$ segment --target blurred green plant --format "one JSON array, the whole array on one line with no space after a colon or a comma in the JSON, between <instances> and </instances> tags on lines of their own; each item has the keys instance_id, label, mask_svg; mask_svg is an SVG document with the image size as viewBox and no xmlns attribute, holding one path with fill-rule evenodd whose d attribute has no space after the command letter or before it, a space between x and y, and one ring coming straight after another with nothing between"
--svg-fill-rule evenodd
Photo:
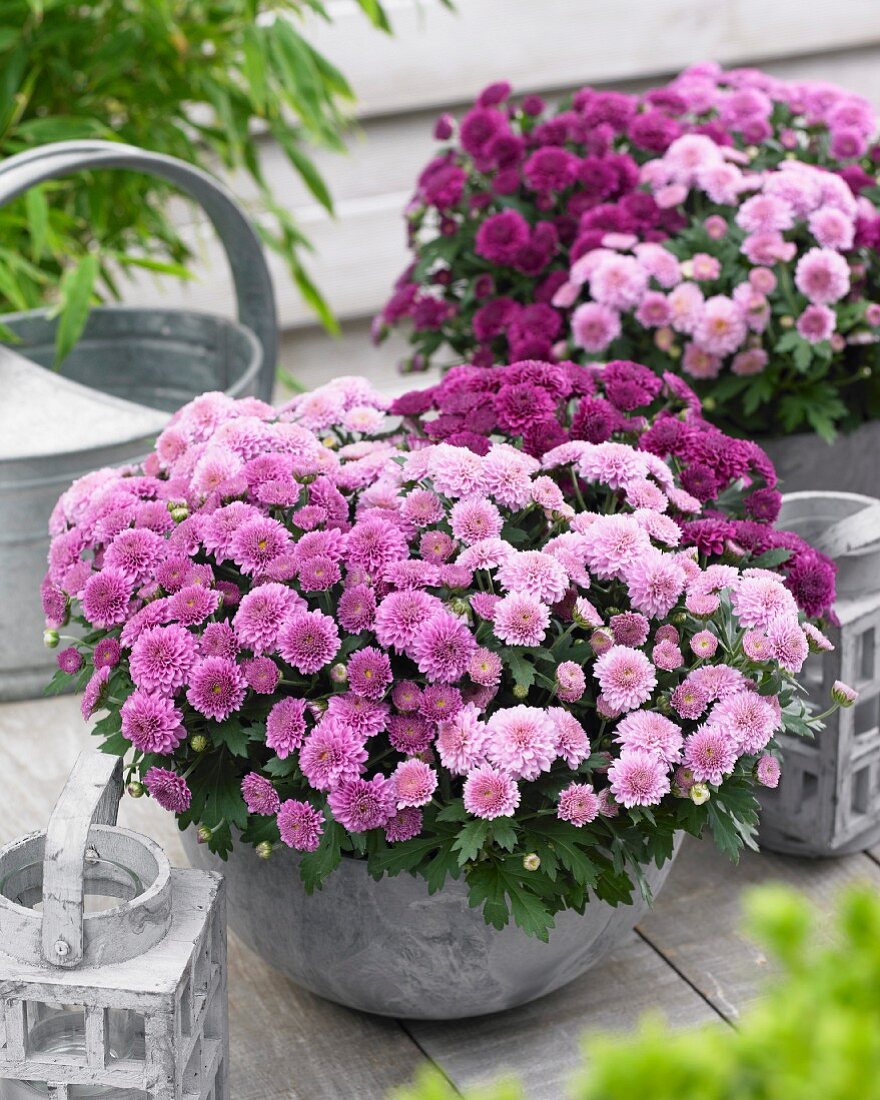
<instances>
[{"instance_id":1,"label":"blurred green plant","mask_svg":"<svg viewBox=\"0 0 880 1100\"><path fill-rule=\"evenodd\" d=\"M299 29L307 16L331 20L324 0L13 0L0 2L0 157L45 143L81 138L117 140L178 157L201 167L245 170L255 184L267 216L260 227L266 244L283 255L300 293L328 329L337 328L331 312L302 262L309 245L283 201L272 194L259 161L255 127L270 133L317 202L332 213L332 196L306 149L312 144L343 152L342 134L354 95L344 75L311 46ZM0 313L51 304L60 314L56 352L60 361L77 340L93 302L119 297L118 273L136 267L181 278L189 278L190 251L168 216L169 185L134 173L100 172L37 187L0 211ZM371 23L383 32L391 29L380 0L355 0Z\"/></svg>"},{"instance_id":2,"label":"blurred green plant","mask_svg":"<svg viewBox=\"0 0 880 1100\"><path fill-rule=\"evenodd\" d=\"M782 975L762 1000L748 1009L735 1030L719 1025L688 1031L674 1030L656 1018L648 1018L633 1037L591 1037L587 1067L574 1079L568 1094L575 1100L870 1100L880 1098L880 896L866 885L849 889L838 902L833 944L817 944L818 916L803 897L783 886L765 886L749 894L746 905L748 930L782 965ZM393 1100L460 1100L460 1095L435 1071L426 1071L412 1087L394 1092ZM514 1081L467 1093L468 1100L523 1100L525 1094Z\"/></svg>"}]
</instances>

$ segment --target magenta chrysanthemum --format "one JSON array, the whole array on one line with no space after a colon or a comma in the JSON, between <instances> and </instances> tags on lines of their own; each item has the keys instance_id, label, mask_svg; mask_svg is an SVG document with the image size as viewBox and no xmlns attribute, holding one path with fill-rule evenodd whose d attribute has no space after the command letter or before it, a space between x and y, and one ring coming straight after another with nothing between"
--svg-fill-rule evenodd
<instances>
[{"instance_id":1,"label":"magenta chrysanthemum","mask_svg":"<svg viewBox=\"0 0 880 1100\"><path fill-rule=\"evenodd\" d=\"M196 658L196 646L194 636L182 626L173 624L168 626L154 626L145 630L133 644L129 660L130 673L135 684L148 691L172 693L186 682L191 668Z\"/></svg>"},{"instance_id":2,"label":"magenta chrysanthemum","mask_svg":"<svg viewBox=\"0 0 880 1100\"><path fill-rule=\"evenodd\" d=\"M509 774L486 764L477 768L468 775L463 788L463 797L465 808L477 817L491 820L499 817L512 815L520 803L520 793L516 783Z\"/></svg>"},{"instance_id":3,"label":"magenta chrysanthemum","mask_svg":"<svg viewBox=\"0 0 880 1100\"><path fill-rule=\"evenodd\" d=\"M96 644L93 656L93 664L96 669L115 667L119 662L121 654L121 648L119 643L115 638L107 637L102 639Z\"/></svg>"},{"instance_id":4,"label":"magenta chrysanthemum","mask_svg":"<svg viewBox=\"0 0 880 1100\"><path fill-rule=\"evenodd\" d=\"M269 816L276 814L280 806L280 800L271 780L255 772L250 772L243 779L241 783L241 792L247 807L248 813Z\"/></svg>"},{"instance_id":5,"label":"magenta chrysanthemum","mask_svg":"<svg viewBox=\"0 0 880 1100\"><path fill-rule=\"evenodd\" d=\"M108 691L108 686L110 675L110 668L106 666L96 670L89 680L82 697L80 707L83 720L88 721L98 709L102 709L105 704Z\"/></svg>"},{"instance_id":6,"label":"magenta chrysanthemum","mask_svg":"<svg viewBox=\"0 0 880 1100\"><path fill-rule=\"evenodd\" d=\"M60 670L70 675L75 674L83 666L83 659L76 647L68 647L58 653L56 660Z\"/></svg>"},{"instance_id":7,"label":"magenta chrysanthemum","mask_svg":"<svg viewBox=\"0 0 880 1100\"><path fill-rule=\"evenodd\" d=\"M639 650L624 646L614 646L597 658L594 668L602 692L612 707L622 710L633 710L649 700L657 682L654 669L647 657Z\"/></svg>"},{"instance_id":8,"label":"magenta chrysanthemum","mask_svg":"<svg viewBox=\"0 0 880 1100\"><path fill-rule=\"evenodd\" d=\"M318 610L308 611L294 611L288 617L278 634L278 648L282 657L302 674L314 674L331 662L340 647L340 638L335 624L329 616Z\"/></svg>"},{"instance_id":9,"label":"magenta chrysanthemum","mask_svg":"<svg viewBox=\"0 0 880 1100\"><path fill-rule=\"evenodd\" d=\"M656 754L640 749L624 749L619 758L614 761L608 771L611 792L617 801L627 808L638 806L658 804L671 788L667 770L667 766Z\"/></svg>"},{"instance_id":10,"label":"magenta chrysanthemum","mask_svg":"<svg viewBox=\"0 0 880 1100\"><path fill-rule=\"evenodd\" d=\"M302 746L299 759L300 767L308 782L317 790L328 790L346 780L357 778L367 758L363 740L339 722L330 718L323 721L309 734Z\"/></svg>"},{"instance_id":11,"label":"magenta chrysanthemum","mask_svg":"<svg viewBox=\"0 0 880 1100\"><path fill-rule=\"evenodd\" d=\"M348 678L351 689L355 694L373 700L381 699L392 680L391 664L388 655L375 647L366 647L355 652L349 659L347 666Z\"/></svg>"},{"instance_id":12,"label":"magenta chrysanthemum","mask_svg":"<svg viewBox=\"0 0 880 1100\"><path fill-rule=\"evenodd\" d=\"M149 769L144 776L144 784L150 794L160 807L174 813L184 813L189 809L192 796L186 780L181 776L170 770L154 766Z\"/></svg>"},{"instance_id":13,"label":"magenta chrysanthemum","mask_svg":"<svg viewBox=\"0 0 880 1100\"><path fill-rule=\"evenodd\" d=\"M415 714L399 714L390 718L388 725L388 734L391 745L399 751L408 755L415 755L427 749L434 737L434 729L429 722Z\"/></svg>"},{"instance_id":14,"label":"magenta chrysanthemum","mask_svg":"<svg viewBox=\"0 0 880 1100\"><path fill-rule=\"evenodd\" d=\"M174 751L187 734L182 725L183 716L169 697L137 689L126 700L120 710L123 736L136 748L145 753L165 755Z\"/></svg>"},{"instance_id":15,"label":"magenta chrysanthemum","mask_svg":"<svg viewBox=\"0 0 880 1100\"><path fill-rule=\"evenodd\" d=\"M364 832L384 825L396 814L395 795L395 784L382 776L377 775L370 780L356 778L342 781L328 795L328 804L336 821L351 832Z\"/></svg>"},{"instance_id":16,"label":"magenta chrysanthemum","mask_svg":"<svg viewBox=\"0 0 880 1100\"><path fill-rule=\"evenodd\" d=\"M593 785L573 782L560 793L557 808L557 815L561 820L569 822L577 827L581 827L591 822L600 814L600 801L593 789Z\"/></svg>"},{"instance_id":17,"label":"magenta chrysanthemum","mask_svg":"<svg viewBox=\"0 0 880 1100\"><path fill-rule=\"evenodd\" d=\"M234 661L220 657L208 657L197 660L189 675L189 687L187 693L187 700L199 713L219 721L223 721L240 708L245 696L247 685L240 669Z\"/></svg>"},{"instance_id":18,"label":"magenta chrysanthemum","mask_svg":"<svg viewBox=\"0 0 880 1100\"><path fill-rule=\"evenodd\" d=\"M447 683L455 681L466 672L471 658L476 649L476 643L466 624L448 613L442 612L431 617L422 627L410 644L409 650L419 669L429 680Z\"/></svg>"},{"instance_id":19,"label":"magenta chrysanthemum","mask_svg":"<svg viewBox=\"0 0 880 1100\"><path fill-rule=\"evenodd\" d=\"M386 840L390 843L400 842L414 838L422 831L423 817L421 810L411 807L403 807L387 820L384 826Z\"/></svg>"},{"instance_id":20,"label":"magenta chrysanthemum","mask_svg":"<svg viewBox=\"0 0 880 1100\"><path fill-rule=\"evenodd\" d=\"M82 594L82 602L83 614L92 625L99 628L107 628L125 621L134 585L121 571L106 567L101 572L93 574L86 582Z\"/></svg>"},{"instance_id":21,"label":"magenta chrysanthemum","mask_svg":"<svg viewBox=\"0 0 880 1100\"><path fill-rule=\"evenodd\" d=\"M305 852L313 852L318 848L323 830L323 815L309 803L301 800L288 799L280 806L277 816L277 822L280 836L283 843L294 850Z\"/></svg>"},{"instance_id":22,"label":"magenta chrysanthemum","mask_svg":"<svg viewBox=\"0 0 880 1100\"><path fill-rule=\"evenodd\" d=\"M267 718L266 744L268 748L272 749L280 759L284 759L302 745L306 732L305 710L307 705L305 700L288 696L281 699L272 706Z\"/></svg>"},{"instance_id":23,"label":"magenta chrysanthemum","mask_svg":"<svg viewBox=\"0 0 880 1100\"><path fill-rule=\"evenodd\" d=\"M274 693L280 678L280 669L270 657L256 657L243 663L242 669L245 680L249 687L258 694L268 695Z\"/></svg>"}]
</instances>

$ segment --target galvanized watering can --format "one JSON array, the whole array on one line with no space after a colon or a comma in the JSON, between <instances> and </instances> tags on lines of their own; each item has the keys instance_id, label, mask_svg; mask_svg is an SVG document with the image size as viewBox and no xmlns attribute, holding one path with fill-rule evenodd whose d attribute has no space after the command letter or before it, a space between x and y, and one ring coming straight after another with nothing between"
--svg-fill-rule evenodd
<instances>
[{"instance_id":1,"label":"galvanized watering can","mask_svg":"<svg viewBox=\"0 0 880 1100\"><path fill-rule=\"evenodd\" d=\"M135 462L146 454L172 411L203 391L220 389L234 396L270 397L277 356L277 323L271 279L255 229L229 192L209 175L174 158L111 142L79 141L46 145L0 162L0 207L40 182L88 169L126 168L158 176L178 186L203 207L224 245L237 295L238 321L188 311L106 307L93 310L81 340L56 373L53 369L55 323L44 309L9 315L1 319L21 339L14 349L0 345L0 700L37 696L51 675L55 662L43 647L39 587L46 565L48 519L56 499L72 480L104 465Z\"/></svg>"}]
</instances>

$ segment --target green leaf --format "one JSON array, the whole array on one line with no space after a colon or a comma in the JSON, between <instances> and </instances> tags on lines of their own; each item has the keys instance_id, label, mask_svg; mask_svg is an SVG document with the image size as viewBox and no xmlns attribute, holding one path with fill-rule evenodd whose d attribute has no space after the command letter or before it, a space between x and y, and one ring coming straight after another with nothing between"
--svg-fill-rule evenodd
<instances>
[{"instance_id":1,"label":"green leaf","mask_svg":"<svg viewBox=\"0 0 880 1100\"><path fill-rule=\"evenodd\" d=\"M492 822L491 835L494 842L500 847L510 852L515 848L517 841L517 833L512 820L508 818L497 818Z\"/></svg>"},{"instance_id":2,"label":"green leaf","mask_svg":"<svg viewBox=\"0 0 880 1100\"><path fill-rule=\"evenodd\" d=\"M308 853L301 858L299 872L308 894L319 888L327 877L340 863L342 856L341 846L346 834L344 828L332 819L325 822L323 835L316 851Z\"/></svg>"},{"instance_id":3,"label":"green leaf","mask_svg":"<svg viewBox=\"0 0 880 1100\"><path fill-rule=\"evenodd\" d=\"M468 871L467 878L469 890L469 905L473 908L481 906L485 921L498 930L504 929L510 919L504 883L500 868L496 863L484 862L472 866Z\"/></svg>"},{"instance_id":4,"label":"green leaf","mask_svg":"<svg viewBox=\"0 0 880 1100\"><path fill-rule=\"evenodd\" d=\"M749 561L749 567L769 569L774 569L788 560L791 555L791 551L784 548L776 548L765 552Z\"/></svg>"},{"instance_id":5,"label":"green leaf","mask_svg":"<svg viewBox=\"0 0 880 1100\"><path fill-rule=\"evenodd\" d=\"M550 819L546 824L540 822L533 826L532 831L547 838L563 866L579 884L593 886L597 880L598 874L597 866L587 857L581 846L585 839L581 830L565 822Z\"/></svg>"},{"instance_id":6,"label":"green leaf","mask_svg":"<svg viewBox=\"0 0 880 1100\"><path fill-rule=\"evenodd\" d=\"M458 798L453 800L436 813L435 821L454 822L462 822L468 820L469 816L461 798Z\"/></svg>"},{"instance_id":7,"label":"green leaf","mask_svg":"<svg viewBox=\"0 0 880 1100\"><path fill-rule=\"evenodd\" d=\"M458 852L458 865L463 865L467 862L475 860L482 849L488 835L490 823L486 818L476 818L468 821L458 834L453 844L453 849Z\"/></svg>"},{"instance_id":8,"label":"green leaf","mask_svg":"<svg viewBox=\"0 0 880 1100\"><path fill-rule=\"evenodd\" d=\"M233 756L246 757L248 744L251 739L251 731L243 726L237 718L230 718L221 723L209 722L206 727L208 735L215 746L225 746Z\"/></svg>"},{"instance_id":9,"label":"green leaf","mask_svg":"<svg viewBox=\"0 0 880 1100\"><path fill-rule=\"evenodd\" d=\"M44 190L40 187L32 187L25 193L25 205L31 241L31 255L35 262L41 259L46 246L49 223L49 212Z\"/></svg>"},{"instance_id":10,"label":"green leaf","mask_svg":"<svg viewBox=\"0 0 880 1100\"><path fill-rule=\"evenodd\" d=\"M533 664L524 657L524 651L508 647L502 650L502 656L509 668L516 684L527 691L534 684L535 674L535 669Z\"/></svg>"},{"instance_id":11,"label":"green leaf","mask_svg":"<svg viewBox=\"0 0 880 1100\"><path fill-rule=\"evenodd\" d=\"M274 778L285 778L293 774L297 770L296 757L291 755L282 760L276 757L270 759L267 763L263 765L263 770L270 776Z\"/></svg>"},{"instance_id":12,"label":"green leaf","mask_svg":"<svg viewBox=\"0 0 880 1100\"><path fill-rule=\"evenodd\" d=\"M99 267L99 258L95 253L89 253L80 260L76 267L66 274L62 281L61 290L61 308L55 343L55 368L59 366L71 351L81 335L87 320L96 278Z\"/></svg>"},{"instance_id":13,"label":"green leaf","mask_svg":"<svg viewBox=\"0 0 880 1100\"><path fill-rule=\"evenodd\" d=\"M301 149L295 136L284 126L276 123L272 128L273 135L279 143L288 159L297 171L310 192L328 212L333 213L333 201L329 191L322 177L313 162Z\"/></svg>"}]
</instances>

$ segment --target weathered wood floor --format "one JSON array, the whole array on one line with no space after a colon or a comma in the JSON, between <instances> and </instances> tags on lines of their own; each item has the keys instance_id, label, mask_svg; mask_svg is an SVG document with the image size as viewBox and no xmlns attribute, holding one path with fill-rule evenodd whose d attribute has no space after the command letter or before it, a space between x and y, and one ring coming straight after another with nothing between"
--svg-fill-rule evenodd
<instances>
[{"instance_id":1,"label":"weathered wood floor","mask_svg":"<svg viewBox=\"0 0 880 1100\"><path fill-rule=\"evenodd\" d=\"M771 965L739 931L739 900L747 886L777 879L801 888L823 911L831 908L838 889L855 880L868 880L880 889L880 852L823 862L809 862L767 854L747 857L734 869L708 844L687 843L654 910L618 953L562 991L522 1008L494 1017L448 1024L397 1022L350 1012L298 989L230 937L230 1020L232 1044L232 1096L237 1100L382 1100L391 1087L409 1081L420 1064L433 1059L460 1090L510 1070L524 1078L533 1100L562 1100L585 1031L631 1027L646 1010L660 1010L678 1027L716 1019L732 1023L746 1004L757 996ZM79 750L89 742L75 699L0 705L0 844L30 830L44 827L52 805ZM119 822L149 834L164 844L173 862L185 865L173 819L148 802L124 799Z\"/></svg>"}]
</instances>

